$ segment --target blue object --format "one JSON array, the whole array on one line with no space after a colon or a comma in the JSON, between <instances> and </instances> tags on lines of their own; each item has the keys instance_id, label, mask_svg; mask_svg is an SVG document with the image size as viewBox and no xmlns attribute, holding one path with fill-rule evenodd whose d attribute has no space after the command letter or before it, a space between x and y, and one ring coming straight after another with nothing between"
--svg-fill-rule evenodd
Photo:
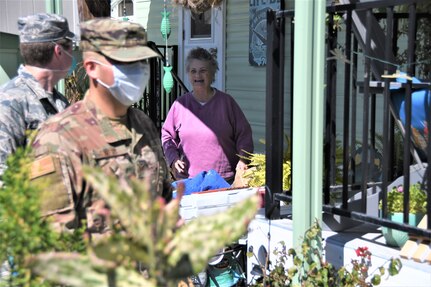
<instances>
[{"instance_id":1,"label":"blue object","mask_svg":"<svg viewBox=\"0 0 431 287\"><path fill-rule=\"evenodd\" d=\"M179 182L183 182L185 186L184 195L188 195L199 192L203 191L230 187L230 184L225 181L215 170L209 170L208 172L204 171L198 174L194 177L181 180L173 182L172 185L176 191ZM176 198L176 193L175 191L172 198Z\"/></svg>"},{"instance_id":2,"label":"blue object","mask_svg":"<svg viewBox=\"0 0 431 287\"><path fill-rule=\"evenodd\" d=\"M423 161L426 161L426 151L428 143L428 138L427 115L430 109L431 97L431 91L426 89L423 89L412 92L412 114L411 123L413 143L419 155ZM391 98L396 115L405 127L406 120L405 113L405 95L404 90L400 90L399 86L391 88L392 94ZM397 78L396 81L400 83L405 83L408 81L404 78ZM422 82L413 76L412 81L414 83L420 83Z\"/></svg>"}]
</instances>

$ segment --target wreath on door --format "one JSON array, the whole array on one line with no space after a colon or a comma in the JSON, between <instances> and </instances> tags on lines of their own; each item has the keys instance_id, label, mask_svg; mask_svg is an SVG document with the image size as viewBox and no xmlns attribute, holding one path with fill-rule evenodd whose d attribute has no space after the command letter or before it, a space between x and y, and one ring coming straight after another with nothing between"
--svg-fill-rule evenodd
<instances>
[{"instance_id":1,"label":"wreath on door","mask_svg":"<svg viewBox=\"0 0 431 287\"><path fill-rule=\"evenodd\" d=\"M200 14L214 7L218 6L222 4L223 0L172 0L174 4L183 6L185 8L190 9L193 13Z\"/></svg>"}]
</instances>

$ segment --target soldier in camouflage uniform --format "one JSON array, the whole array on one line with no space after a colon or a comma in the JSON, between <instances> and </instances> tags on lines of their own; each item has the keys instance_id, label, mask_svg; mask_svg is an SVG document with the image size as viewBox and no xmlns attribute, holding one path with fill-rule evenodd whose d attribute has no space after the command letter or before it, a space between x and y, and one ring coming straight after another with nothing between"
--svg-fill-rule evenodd
<instances>
[{"instance_id":1,"label":"soldier in camouflage uniform","mask_svg":"<svg viewBox=\"0 0 431 287\"><path fill-rule=\"evenodd\" d=\"M24 64L19 67L18 75L0 88L0 186L1 184L1 177L5 170L7 157L19 147L27 144L27 130L34 130L49 117L65 109L68 105L67 99L54 88L58 81L66 76L68 71L72 66L72 48L75 35L69 30L66 18L58 15L43 13L19 18L18 23L20 42L20 49Z\"/></svg>"},{"instance_id":2,"label":"soldier in camouflage uniform","mask_svg":"<svg viewBox=\"0 0 431 287\"><path fill-rule=\"evenodd\" d=\"M53 217L56 229L64 230L76 228L86 219L88 231L94 235L108 233L109 227L108 208L83 178L82 168L84 164L101 167L106 174L128 179L133 177L140 179L156 192L168 198L171 193L167 167L162 151L159 133L150 119L143 111L130 107L141 99L149 78L149 64L147 59L159 56L155 52L146 46L147 36L143 27L137 24L109 19L94 19L81 24L81 36L80 47L83 52L83 64L90 81L90 86L83 100L72 105L63 112L53 117L42 125L33 144L36 159L32 168L32 179L51 183L42 200L42 211L45 216Z\"/></svg>"}]
</instances>

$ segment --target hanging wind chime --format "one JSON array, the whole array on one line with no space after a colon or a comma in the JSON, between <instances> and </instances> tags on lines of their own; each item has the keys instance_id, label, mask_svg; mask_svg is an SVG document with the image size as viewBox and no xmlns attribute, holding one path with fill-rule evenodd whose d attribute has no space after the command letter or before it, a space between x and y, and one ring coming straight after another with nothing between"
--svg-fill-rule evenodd
<instances>
[{"instance_id":1,"label":"hanging wind chime","mask_svg":"<svg viewBox=\"0 0 431 287\"><path fill-rule=\"evenodd\" d=\"M161 26L161 32L162 36L165 41L166 48L165 65L163 68L164 69L163 86L165 90L168 94L170 93L173 87L174 83L173 78L171 72L172 68L173 67L169 65L168 46L168 39L171 33L170 20L169 18L170 14L167 10L166 0L164 0L164 10L165 11L161 12L162 17Z\"/></svg>"}]
</instances>

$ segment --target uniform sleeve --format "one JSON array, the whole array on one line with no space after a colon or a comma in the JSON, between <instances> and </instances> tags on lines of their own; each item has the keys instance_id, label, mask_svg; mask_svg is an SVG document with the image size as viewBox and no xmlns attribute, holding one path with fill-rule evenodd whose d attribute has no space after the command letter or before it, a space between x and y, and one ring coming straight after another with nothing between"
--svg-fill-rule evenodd
<instances>
[{"instance_id":1,"label":"uniform sleeve","mask_svg":"<svg viewBox=\"0 0 431 287\"><path fill-rule=\"evenodd\" d=\"M16 107L13 107L13 101L4 101L0 103L0 179L3 174L6 168L6 163L7 157L15 151L17 147L25 145L25 130L26 128L24 119L24 115L22 115ZM2 96L0 93L0 97Z\"/></svg>"},{"instance_id":2,"label":"uniform sleeve","mask_svg":"<svg viewBox=\"0 0 431 287\"><path fill-rule=\"evenodd\" d=\"M145 177L150 176L151 178L151 184L150 188L163 197L168 201L172 198L172 192L171 179L165 156L162 149L160 137L160 133L157 129L153 122L146 114L139 110L139 111L134 110L134 111L130 113L130 117L135 124L132 129L142 136L135 145L134 150L134 154L138 155L142 158L142 163L145 162L144 166L147 171L141 170L140 174L144 176L139 179L146 181Z\"/></svg>"},{"instance_id":3,"label":"uniform sleeve","mask_svg":"<svg viewBox=\"0 0 431 287\"><path fill-rule=\"evenodd\" d=\"M53 217L55 230L60 230L77 228L80 224L80 220L81 216L75 211L75 206L81 205L80 198L80 185L81 178L78 174L81 168L81 164L76 154L71 153L71 149L66 140L54 129L50 130L50 126L46 126L47 129L42 129L37 135L32 146L32 150L35 158L31 168L31 175L32 183L37 184L41 190L41 212L44 217Z\"/></svg>"},{"instance_id":4,"label":"uniform sleeve","mask_svg":"<svg viewBox=\"0 0 431 287\"><path fill-rule=\"evenodd\" d=\"M175 118L177 103L176 101L172 106L170 110L162 127L161 135L162 143L163 150L167 160L168 166L171 166L173 162L179 159L179 155L178 144L179 140L177 130Z\"/></svg>"},{"instance_id":5,"label":"uniform sleeve","mask_svg":"<svg viewBox=\"0 0 431 287\"><path fill-rule=\"evenodd\" d=\"M163 152L159 134L154 125L153 124L154 132L154 144L152 148L158 155L159 167L160 165L159 174L159 181L162 182L162 194L161 192L162 197L169 201L172 199L172 180L170 176L169 170L166 157L165 157Z\"/></svg>"}]
</instances>

